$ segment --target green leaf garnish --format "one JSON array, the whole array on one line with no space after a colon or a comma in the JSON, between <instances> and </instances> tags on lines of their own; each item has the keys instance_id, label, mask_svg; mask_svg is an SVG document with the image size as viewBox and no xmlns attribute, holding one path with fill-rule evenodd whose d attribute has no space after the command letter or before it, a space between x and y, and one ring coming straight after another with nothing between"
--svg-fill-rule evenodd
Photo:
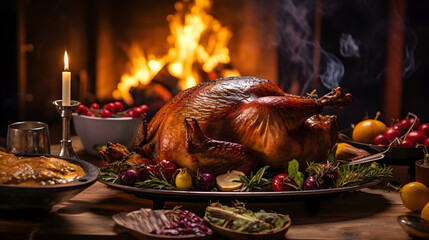
<instances>
[{"instance_id":1,"label":"green leaf garnish","mask_svg":"<svg viewBox=\"0 0 429 240\"><path fill-rule=\"evenodd\" d=\"M299 165L298 161L294 159L288 163L288 173L291 178L295 181L299 189L302 191L305 178L305 177L303 173L299 171Z\"/></svg>"},{"instance_id":2,"label":"green leaf garnish","mask_svg":"<svg viewBox=\"0 0 429 240\"><path fill-rule=\"evenodd\" d=\"M241 192L260 191L272 191L272 186L271 179L264 178L264 174L265 176L267 169L271 166L267 165L258 170L254 175L252 171L249 178L243 175L239 175L240 179L240 180L243 184L241 188L236 190Z\"/></svg>"},{"instance_id":3,"label":"green leaf garnish","mask_svg":"<svg viewBox=\"0 0 429 240\"><path fill-rule=\"evenodd\" d=\"M332 164L335 164L336 162L336 161L335 157L333 153L329 154L329 155L327 159L327 163L328 162Z\"/></svg>"}]
</instances>

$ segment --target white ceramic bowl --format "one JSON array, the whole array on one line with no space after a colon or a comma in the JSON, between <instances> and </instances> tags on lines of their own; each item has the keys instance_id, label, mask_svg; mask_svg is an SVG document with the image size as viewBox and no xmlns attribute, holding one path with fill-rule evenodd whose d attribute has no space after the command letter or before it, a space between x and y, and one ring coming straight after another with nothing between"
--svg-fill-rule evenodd
<instances>
[{"instance_id":1,"label":"white ceramic bowl","mask_svg":"<svg viewBox=\"0 0 429 240\"><path fill-rule=\"evenodd\" d=\"M95 155L99 154L93 149L97 145L105 145L109 142L115 143L119 143L130 148L132 147L132 143L138 131L140 120L139 118L124 117L122 118L112 118L90 117L73 113L72 118L75 131L80 138L86 151L90 154Z\"/></svg>"}]
</instances>

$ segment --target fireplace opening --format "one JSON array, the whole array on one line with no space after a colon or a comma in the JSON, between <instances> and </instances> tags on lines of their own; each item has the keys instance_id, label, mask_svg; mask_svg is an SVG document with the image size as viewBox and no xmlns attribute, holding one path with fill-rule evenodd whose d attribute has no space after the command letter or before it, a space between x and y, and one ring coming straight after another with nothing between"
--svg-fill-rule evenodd
<instances>
[{"instance_id":1,"label":"fireplace opening","mask_svg":"<svg viewBox=\"0 0 429 240\"><path fill-rule=\"evenodd\" d=\"M166 101L180 91L201 82L227 76L254 76L268 79L277 84L286 92L303 95L315 88L320 95L339 85L355 96L355 104L347 109L331 112L339 115L340 130L346 128L352 123L360 120L367 114L371 116L380 110L385 120L412 112L428 122L429 115L418 106L429 102L429 97L424 91L429 88L425 77L429 68L422 67L429 57L424 54L429 30L429 17L421 10L429 7L426 1L387 0L374 2L370 1L276 0L239 0L235 1L219 0L163 0L155 1L81 0L47 1L8 0L3 3L3 22L13 22L6 30L8 37L4 44L8 56L2 59L2 70L6 79L1 98L1 109L11 114L1 116L2 136L6 135L7 124L20 120L39 120L54 125L58 124L59 118L51 102L61 98L61 83L62 59L65 48L69 54L72 77L72 98L86 104L119 100L130 106L144 104L151 105L151 116Z\"/></svg>"}]
</instances>

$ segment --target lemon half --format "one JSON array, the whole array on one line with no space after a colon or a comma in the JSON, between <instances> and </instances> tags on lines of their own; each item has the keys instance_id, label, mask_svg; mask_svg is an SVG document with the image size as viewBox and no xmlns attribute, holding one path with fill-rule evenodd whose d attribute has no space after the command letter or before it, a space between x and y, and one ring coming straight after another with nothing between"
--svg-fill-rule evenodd
<instances>
[{"instance_id":1,"label":"lemon half","mask_svg":"<svg viewBox=\"0 0 429 240\"><path fill-rule=\"evenodd\" d=\"M216 177L216 182L218 187L220 191L232 191L236 189L238 189L242 186L242 182L236 182L241 180L240 179L239 175L241 175L245 176L245 173L241 171L234 170L230 172L229 171L225 174L220 175Z\"/></svg>"}]
</instances>

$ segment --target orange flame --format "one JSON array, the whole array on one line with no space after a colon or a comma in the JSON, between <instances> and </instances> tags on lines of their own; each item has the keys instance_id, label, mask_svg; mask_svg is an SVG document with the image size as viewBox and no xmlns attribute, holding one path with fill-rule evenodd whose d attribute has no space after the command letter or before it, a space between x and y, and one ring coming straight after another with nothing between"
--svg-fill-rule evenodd
<instances>
[{"instance_id":1,"label":"orange flame","mask_svg":"<svg viewBox=\"0 0 429 240\"><path fill-rule=\"evenodd\" d=\"M172 46L165 55L159 58L152 56L146 57L143 51L135 44L130 47L127 52L131 61L131 73L123 74L117 88L113 93L113 97L117 99L121 98L127 103L131 105L133 101L129 91L131 87L136 87L140 84L146 85L151 81L162 68L166 67L170 74L179 79L179 86L182 90L194 86L202 81L194 64L198 63L204 72L211 73L220 62L225 64L230 62L229 52L227 45L232 35L229 29L221 25L219 21L207 13L212 4L211 0L196 0L192 3L186 6L185 2L176 2L175 6L176 14L167 16L171 33L167 38L167 42ZM238 71L234 71L231 74L239 75Z\"/></svg>"},{"instance_id":2,"label":"orange flame","mask_svg":"<svg viewBox=\"0 0 429 240\"><path fill-rule=\"evenodd\" d=\"M67 51L65 51L64 58L64 70L67 71L69 70L69 64Z\"/></svg>"}]
</instances>

